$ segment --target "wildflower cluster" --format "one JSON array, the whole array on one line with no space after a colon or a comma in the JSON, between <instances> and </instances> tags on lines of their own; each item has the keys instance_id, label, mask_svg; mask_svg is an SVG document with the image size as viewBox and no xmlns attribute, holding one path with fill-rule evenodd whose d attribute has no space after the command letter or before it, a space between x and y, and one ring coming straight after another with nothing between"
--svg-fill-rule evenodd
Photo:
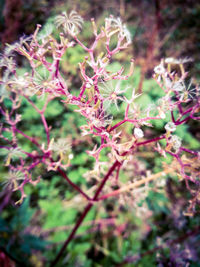
<instances>
[{"instance_id":1,"label":"wildflower cluster","mask_svg":"<svg viewBox=\"0 0 200 267\"><path fill-rule=\"evenodd\" d=\"M85 198L89 200L82 221L95 202L110 197L109 193L100 197L106 181L115 175L117 181L121 167L127 166L131 156L137 152L139 148L153 143L157 144L156 150L163 156L169 154L176 159L179 165L179 174L190 189L189 181L198 185L198 175L194 174L193 169L185 171L187 166L182 159L184 152L192 156L195 160L199 155L197 151L192 151L182 146L182 141L175 133L178 126L184 124L190 119L196 120L200 119L198 114L200 107L199 87L192 82L188 87L185 82L186 74L183 65L186 60L163 60L154 70L154 78L165 94L155 105L146 107L143 111L137 104L135 100L141 96L135 93L135 89L128 86L124 86L121 80L128 80L133 73L134 61L130 61L130 69L126 75L123 68L112 74L107 68L114 55L127 48L131 41L131 36L126 25L122 23L121 19L111 16L105 19L105 25L99 31L93 18L91 21L94 36L94 40L90 47L85 46L77 36L82 29L83 19L73 10L69 15L65 12L55 18L55 24L61 29L59 40L53 38L53 26L46 27L42 36L41 25L38 25L32 36L22 38L20 42L9 46L0 60L2 70L0 98L2 103L9 98L12 104L8 110L4 104L0 109L4 119L1 129L2 147L7 153L5 160L5 164L11 171L7 179L11 190L21 190L21 202L25 196L23 187L28 183L37 183L40 179L32 180L31 173L39 166L43 165L47 171L52 170L57 172ZM66 136L62 138L56 138L51 131L51 127L45 117L46 108L54 98L59 99L66 105L75 105L78 113L85 118L86 124L81 126L82 136L89 135L99 140L87 154L95 159L93 174L98 178L95 195L91 198L79 187L70 180L63 170L67 170L73 157L73 147L72 140ZM83 61L79 63L82 84L78 95L73 95L69 89L67 80L60 73L60 63L64 54L71 46L80 45L87 55ZM20 130L19 122L21 118L19 114L19 108L24 97L39 115L46 135L46 140L27 135ZM151 127L154 120L164 120L168 111L171 115L171 120L164 126L162 135L149 138L144 127ZM22 76L17 74L15 61L13 56L14 51L23 56L28 60L31 70ZM34 147L32 152L24 151L19 144L20 137L28 140ZM126 124L131 124L133 135L127 140L123 135ZM109 148L109 163L102 161L100 155L105 148ZM121 107L125 107L122 121L115 122L114 118ZM39 109L34 102L34 96L44 99L44 105ZM117 36L117 46L111 49L110 43L113 36ZM104 50L99 54L95 51L100 42L104 44ZM180 73L171 70L174 63L180 67ZM128 100L124 93L130 89L132 97ZM44 75L39 74L38 69L42 66ZM166 140L165 145L159 145L159 140ZM91 68L93 72L86 72L87 68ZM116 113L110 113L115 107Z\"/></svg>"}]
</instances>

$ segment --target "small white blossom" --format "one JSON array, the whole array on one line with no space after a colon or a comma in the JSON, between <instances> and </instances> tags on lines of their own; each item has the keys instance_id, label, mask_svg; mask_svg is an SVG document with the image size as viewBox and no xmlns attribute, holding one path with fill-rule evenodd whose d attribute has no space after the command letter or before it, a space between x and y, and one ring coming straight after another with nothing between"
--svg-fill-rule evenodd
<instances>
[{"instance_id":1,"label":"small white blossom","mask_svg":"<svg viewBox=\"0 0 200 267\"><path fill-rule=\"evenodd\" d=\"M34 78L33 82L34 82L33 86L35 90L40 95L44 95L45 92L50 92L54 94L56 97L56 90L59 84L59 80L57 79L51 79L49 74L47 70L46 69L42 69L42 72L40 74L36 72ZM29 90L26 90L26 94L28 91ZM30 90L33 91L34 91L34 90ZM31 89L31 86L30 88Z\"/></svg>"},{"instance_id":2,"label":"small white blossom","mask_svg":"<svg viewBox=\"0 0 200 267\"><path fill-rule=\"evenodd\" d=\"M139 128L134 128L134 135L137 139L145 137L144 136L144 135L143 131Z\"/></svg>"},{"instance_id":3,"label":"small white blossom","mask_svg":"<svg viewBox=\"0 0 200 267\"><path fill-rule=\"evenodd\" d=\"M9 56L8 56L5 54L0 54L0 68L5 67L10 71L11 71L15 68L16 64L14 60L13 61L13 57Z\"/></svg>"},{"instance_id":4,"label":"small white blossom","mask_svg":"<svg viewBox=\"0 0 200 267\"><path fill-rule=\"evenodd\" d=\"M74 156L71 152L68 157L70 160L74 158Z\"/></svg>"},{"instance_id":5,"label":"small white blossom","mask_svg":"<svg viewBox=\"0 0 200 267\"><path fill-rule=\"evenodd\" d=\"M172 122L168 122L165 126L166 131L173 132L176 130L176 125Z\"/></svg>"}]
</instances>

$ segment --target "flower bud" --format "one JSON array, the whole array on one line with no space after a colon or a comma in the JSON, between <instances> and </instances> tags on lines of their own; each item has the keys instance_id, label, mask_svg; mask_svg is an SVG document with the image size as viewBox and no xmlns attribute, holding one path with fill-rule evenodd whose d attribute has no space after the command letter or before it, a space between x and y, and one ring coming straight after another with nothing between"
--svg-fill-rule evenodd
<instances>
[{"instance_id":1,"label":"flower bud","mask_svg":"<svg viewBox=\"0 0 200 267\"><path fill-rule=\"evenodd\" d=\"M139 128L135 128L134 131L134 136L138 139L143 137L144 135L143 131Z\"/></svg>"}]
</instances>

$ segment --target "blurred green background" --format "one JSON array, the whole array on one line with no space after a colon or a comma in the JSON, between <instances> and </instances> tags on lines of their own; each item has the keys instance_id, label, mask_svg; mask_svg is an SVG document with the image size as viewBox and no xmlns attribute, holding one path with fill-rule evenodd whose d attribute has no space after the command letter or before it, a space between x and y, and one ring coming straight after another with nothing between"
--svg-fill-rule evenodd
<instances>
[{"instance_id":1,"label":"blurred green background","mask_svg":"<svg viewBox=\"0 0 200 267\"><path fill-rule=\"evenodd\" d=\"M112 266L199 266L200 259L199 209L194 217L185 217L183 213L190 197L183 181L179 182L175 174L165 176L165 186L158 184L150 184L150 190L136 191L134 195L129 194L107 200L94 206L80 228L75 238L70 244L64 256L57 266L91 267ZM131 57L135 59L135 69L134 74L128 81L122 83L135 87L138 92L143 92L137 103L145 108L149 104L153 103L162 96L162 92L151 78L155 65L159 64L161 58L170 57L179 58L192 57L194 61L187 64L188 75L199 81L200 64L199 60L200 44L200 2L188 0L184 1L146 0L137 1L119 0L102 1L96 0L91 1L81 0L57 1L37 0L0 0L0 28L1 50L3 51L6 43L12 43L18 40L23 34L30 35L38 23L43 25L54 21L54 17L64 11L76 10L85 20L80 39L86 44L90 45L92 36L90 18L94 17L98 25L102 25L105 18L111 14L122 19L126 24L131 33L132 39L132 45L126 50L117 55L110 65L110 71L117 71L122 64L127 70ZM25 189L28 196L21 206L15 206L15 201L19 199L19 194L1 190L0 195L0 266L47 266L59 250L86 204L66 182L63 178L54 172L46 172L41 165L39 171L42 176L40 183L35 187L27 185ZM52 133L55 138L69 136L73 141L73 151L74 157L67 171L69 178L87 191L95 182L88 180L82 176L91 168L93 161L85 152L93 140L90 136L80 139L80 132L79 127L86 122L78 113L74 112L75 107L65 106L55 98L45 113L48 122L52 127ZM128 183L133 181L133 177L145 176L148 169L155 174L163 169L163 161L168 164L173 160L169 157L162 159L158 153L152 153L153 147L139 150L138 158L133 158L129 169L122 171L120 175L122 183ZM84 52L78 45L73 48L69 49L63 57L61 68L73 93L76 94L80 86L80 79L78 73L78 63L84 59ZM24 100L21 107L23 122L20 126L25 133L45 140L45 134L39 118L30 105ZM180 126L175 133L183 139L183 144L190 149L199 149L200 127L198 123L190 120L188 125ZM153 129L146 129L148 137L157 136L163 132L163 127L170 117L167 113L166 121L155 123ZM27 62L19 57L19 73L23 73L28 70ZM123 104L115 114L115 122L123 117ZM21 139L19 141L24 150L31 151L30 144ZM2 166L0 182L6 177L7 169ZM101 156L104 161L108 160L107 153L103 152ZM131 129L127 125L126 134L131 136ZM42 100L35 97L36 104L40 105ZM116 188L111 182L110 187ZM55 36L59 33L55 30Z\"/></svg>"}]
</instances>

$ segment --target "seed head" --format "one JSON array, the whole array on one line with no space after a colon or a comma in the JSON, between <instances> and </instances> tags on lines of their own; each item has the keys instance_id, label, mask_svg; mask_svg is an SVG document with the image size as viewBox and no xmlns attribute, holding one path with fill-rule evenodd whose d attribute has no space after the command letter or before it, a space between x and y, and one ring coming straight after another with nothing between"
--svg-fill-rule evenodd
<instances>
[{"instance_id":1,"label":"seed head","mask_svg":"<svg viewBox=\"0 0 200 267\"><path fill-rule=\"evenodd\" d=\"M57 16L55 20L56 26L58 27L63 26L65 33L68 33L73 36L77 34L82 27L83 22L83 18L77 14L77 12L73 10L74 11L71 11L69 15L65 12L66 11L62 12L62 14Z\"/></svg>"}]
</instances>

